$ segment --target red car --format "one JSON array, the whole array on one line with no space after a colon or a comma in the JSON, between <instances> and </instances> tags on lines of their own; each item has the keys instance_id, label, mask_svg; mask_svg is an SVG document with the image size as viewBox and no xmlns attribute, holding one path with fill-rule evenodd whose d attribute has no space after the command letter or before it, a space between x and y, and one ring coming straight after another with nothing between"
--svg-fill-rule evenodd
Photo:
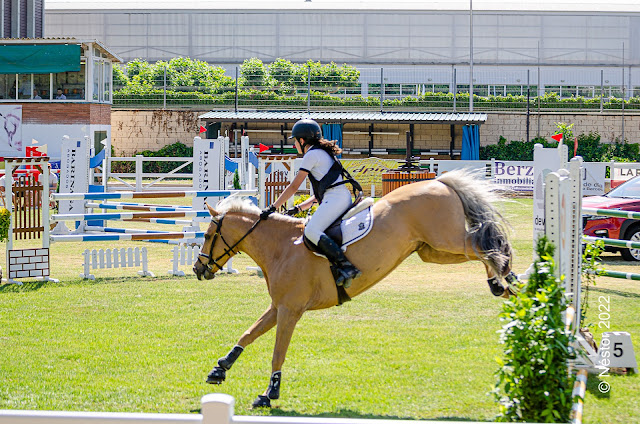
<instances>
[{"instance_id":1,"label":"red car","mask_svg":"<svg viewBox=\"0 0 640 424\"><path fill-rule=\"evenodd\" d=\"M583 233L588 236L627 240L640 242L640 220L623 218L587 215L583 215ZM603 196L591 196L583 198L582 206L586 208L620 210L625 211L640 212L640 177L635 177L613 189ZM606 251L615 252L619 251L624 259L630 261L640 261L640 249L631 249L606 246Z\"/></svg>"}]
</instances>

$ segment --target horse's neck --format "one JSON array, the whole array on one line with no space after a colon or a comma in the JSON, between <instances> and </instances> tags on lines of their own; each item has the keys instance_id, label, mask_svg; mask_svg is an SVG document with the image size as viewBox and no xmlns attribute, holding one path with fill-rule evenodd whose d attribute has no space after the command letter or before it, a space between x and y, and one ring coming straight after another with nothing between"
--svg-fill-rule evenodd
<instances>
[{"instance_id":1,"label":"horse's neck","mask_svg":"<svg viewBox=\"0 0 640 424\"><path fill-rule=\"evenodd\" d=\"M291 220L283 220L276 217L272 217L259 223L252 233L245 238L239 245L240 250L247 254L263 269L269 264L276 254L286 250L288 246L287 243L293 246L293 240L302 234L302 230L298 228ZM238 219L239 223L236 227L236 234L233 235L239 239L245 235L250 229L253 224L250 219Z\"/></svg>"}]
</instances>

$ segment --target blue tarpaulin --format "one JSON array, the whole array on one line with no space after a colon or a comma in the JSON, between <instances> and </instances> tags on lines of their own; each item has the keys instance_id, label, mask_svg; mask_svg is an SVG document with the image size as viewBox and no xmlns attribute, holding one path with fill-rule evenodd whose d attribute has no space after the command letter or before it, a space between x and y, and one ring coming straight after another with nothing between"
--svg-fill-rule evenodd
<instances>
[{"instance_id":1,"label":"blue tarpaulin","mask_svg":"<svg viewBox=\"0 0 640 424\"><path fill-rule=\"evenodd\" d=\"M461 152L461 160L479 160L479 148L480 144L479 135L479 125L464 125L463 128L462 149Z\"/></svg>"},{"instance_id":2,"label":"blue tarpaulin","mask_svg":"<svg viewBox=\"0 0 640 424\"><path fill-rule=\"evenodd\" d=\"M338 146L342 149L343 143L342 128L342 124L335 123L337 124L323 124L322 127L323 135L324 139L332 141L336 141ZM341 155L337 156L341 158Z\"/></svg>"}]
</instances>

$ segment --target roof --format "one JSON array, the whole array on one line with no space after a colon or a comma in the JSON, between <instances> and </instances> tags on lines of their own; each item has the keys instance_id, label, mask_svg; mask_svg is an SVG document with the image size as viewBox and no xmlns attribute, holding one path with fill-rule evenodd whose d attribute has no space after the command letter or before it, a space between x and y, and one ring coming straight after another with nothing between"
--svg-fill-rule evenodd
<instances>
[{"instance_id":1,"label":"roof","mask_svg":"<svg viewBox=\"0 0 640 424\"><path fill-rule=\"evenodd\" d=\"M295 122L303 118L309 118L321 122L364 122L368 123L385 122L422 124L426 123L437 124L481 124L487 121L487 113L427 113L405 112L312 112L308 113L301 111L211 111L199 116L200 119L222 121L245 121L278 122Z\"/></svg>"},{"instance_id":2,"label":"roof","mask_svg":"<svg viewBox=\"0 0 640 424\"><path fill-rule=\"evenodd\" d=\"M275 12L284 10L301 12L318 11L328 12L347 11L378 11L382 10L429 11L469 11L470 4L469 0L401 0L390 2L386 0L281 0L268 1L260 0L187 0L177 2L173 0L139 0L135 2L128 0L111 0L107 2L98 2L91 0L46 0L45 11L70 10L139 10L147 12L163 10L243 11L247 12L252 11ZM520 0L508 2L501 0L474 0L473 11L543 12L640 12L640 3L636 0L613 0L605 2L598 0Z\"/></svg>"},{"instance_id":3,"label":"roof","mask_svg":"<svg viewBox=\"0 0 640 424\"><path fill-rule=\"evenodd\" d=\"M71 37L56 37L52 38L0 38L0 45L34 45L57 44L79 44L86 48L88 44L91 44L103 53L105 53L110 60L114 62L123 62L123 59L107 47L101 42L95 39L78 39Z\"/></svg>"}]
</instances>

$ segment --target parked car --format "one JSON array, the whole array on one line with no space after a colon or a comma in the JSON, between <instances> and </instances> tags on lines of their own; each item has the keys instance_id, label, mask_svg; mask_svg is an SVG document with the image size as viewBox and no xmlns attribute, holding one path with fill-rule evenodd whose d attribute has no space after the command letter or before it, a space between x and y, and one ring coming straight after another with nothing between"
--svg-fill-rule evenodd
<instances>
[{"instance_id":1,"label":"parked car","mask_svg":"<svg viewBox=\"0 0 640 424\"><path fill-rule=\"evenodd\" d=\"M627 240L640 242L640 220L612 217L589 215L583 215L583 233L588 236ZM636 212L640 212L640 177L635 177L618 186L603 196L591 196L583 198L583 208L606 209ZM619 251L624 259L630 261L640 261L640 249L634 249L611 247L607 246L606 251L615 252Z\"/></svg>"}]
</instances>

